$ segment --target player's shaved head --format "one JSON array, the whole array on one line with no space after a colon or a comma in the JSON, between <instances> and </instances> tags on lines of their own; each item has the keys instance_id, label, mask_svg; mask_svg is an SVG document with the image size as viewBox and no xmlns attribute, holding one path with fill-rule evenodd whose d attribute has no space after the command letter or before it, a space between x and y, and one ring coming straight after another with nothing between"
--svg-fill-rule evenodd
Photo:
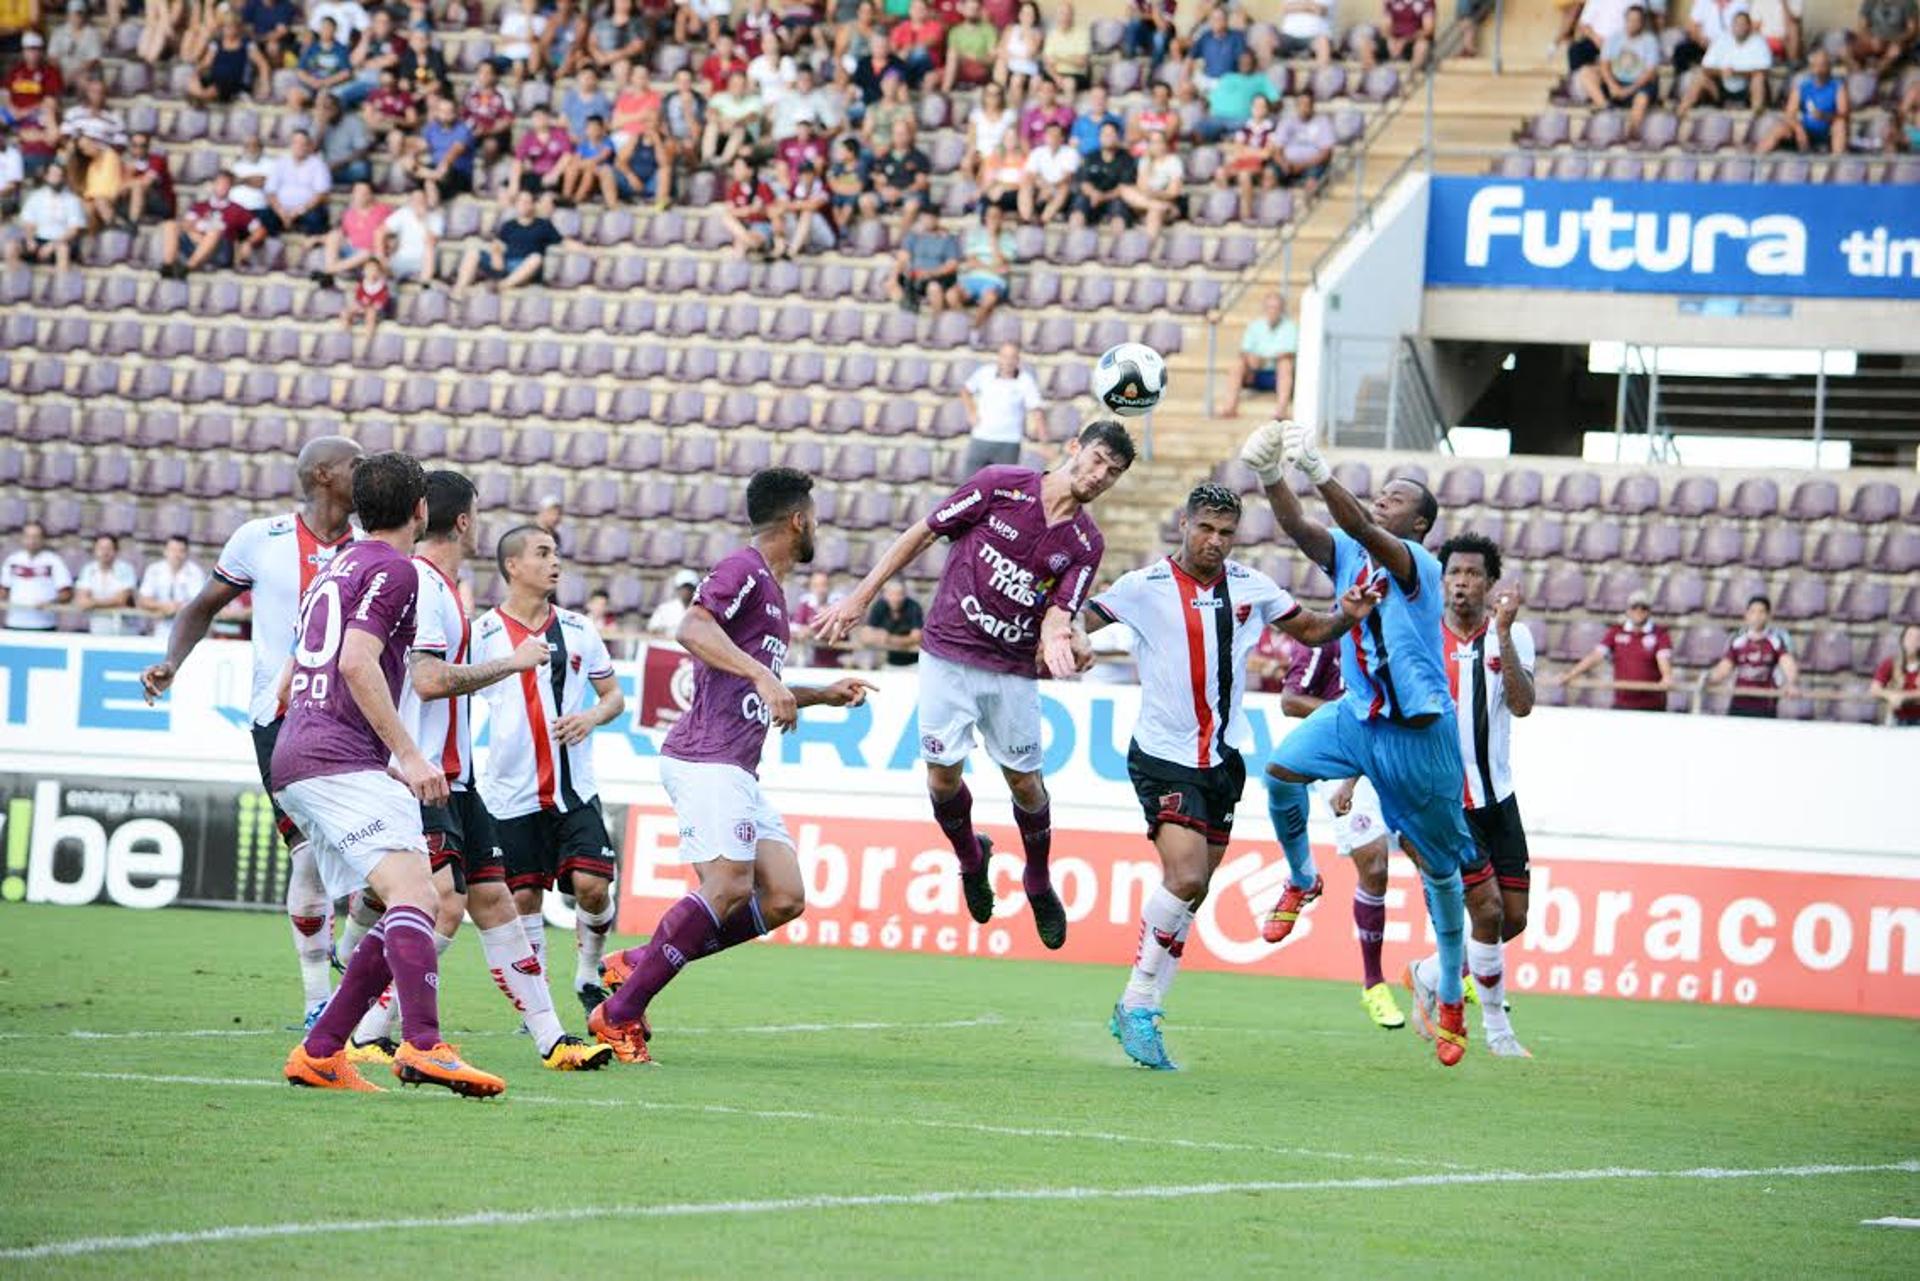
<instances>
[{"instance_id":1,"label":"player's shaved head","mask_svg":"<svg viewBox=\"0 0 1920 1281\"><path fill-rule=\"evenodd\" d=\"M549 549L555 549L554 537L539 525L523 524L514 527L501 536L496 548L496 561L503 578L513 581L508 565L527 554L540 552L542 542Z\"/></svg>"},{"instance_id":2,"label":"player's shaved head","mask_svg":"<svg viewBox=\"0 0 1920 1281\"><path fill-rule=\"evenodd\" d=\"M296 460L296 475L302 499L311 497L315 489L325 481L329 472L344 463L351 465L362 457L363 451L357 443L343 435L321 436L309 441L301 448Z\"/></svg>"}]
</instances>

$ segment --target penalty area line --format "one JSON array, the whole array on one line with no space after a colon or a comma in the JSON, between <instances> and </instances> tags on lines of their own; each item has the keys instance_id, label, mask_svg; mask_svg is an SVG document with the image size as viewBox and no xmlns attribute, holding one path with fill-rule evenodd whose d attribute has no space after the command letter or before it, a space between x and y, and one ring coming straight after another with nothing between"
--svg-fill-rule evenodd
<instances>
[{"instance_id":1,"label":"penalty area line","mask_svg":"<svg viewBox=\"0 0 1920 1281\"><path fill-rule=\"evenodd\" d=\"M1860 1226L1884 1227L1902 1229L1920 1229L1920 1218L1893 1216L1886 1216L1881 1218L1862 1220Z\"/></svg>"},{"instance_id":2,"label":"penalty area line","mask_svg":"<svg viewBox=\"0 0 1920 1281\"><path fill-rule=\"evenodd\" d=\"M1530 1172L1493 1171L1321 1180L1251 1181L1109 1187L1074 1186L1002 1189L968 1189L876 1194L829 1194L766 1199L556 1208L546 1210L477 1212L464 1215L240 1225L136 1235L84 1237L0 1248L0 1259L30 1259L310 1236L517 1226L619 1218L634 1220L766 1215L835 1210L936 1207L974 1203L1079 1202L1186 1199L1233 1195L1393 1190L1499 1184L1604 1182L1644 1180L1711 1181L1763 1178L1811 1178L1876 1173L1920 1173L1920 1160L1878 1164L1817 1164L1755 1168L1698 1167L1673 1171L1619 1167Z\"/></svg>"}]
</instances>

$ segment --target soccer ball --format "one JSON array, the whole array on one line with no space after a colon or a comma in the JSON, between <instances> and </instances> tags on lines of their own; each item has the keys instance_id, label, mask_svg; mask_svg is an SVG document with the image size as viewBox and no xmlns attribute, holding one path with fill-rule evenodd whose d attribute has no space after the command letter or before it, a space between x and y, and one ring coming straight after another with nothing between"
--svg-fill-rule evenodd
<instances>
[{"instance_id":1,"label":"soccer ball","mask_svg":"<svg viewBox=\"0 0 1920 1281\"><path fill-rule=\"evenodd\" d=\"M1162 356L1152 348L1140 343L1126 342L1112 347L1099 358L1093 371L1092 390L1104 406L1116 415L1127 417L1144 415L1153 409L1164 395L1167 384L1167 370Z\"/></svg>"}]
</instances>

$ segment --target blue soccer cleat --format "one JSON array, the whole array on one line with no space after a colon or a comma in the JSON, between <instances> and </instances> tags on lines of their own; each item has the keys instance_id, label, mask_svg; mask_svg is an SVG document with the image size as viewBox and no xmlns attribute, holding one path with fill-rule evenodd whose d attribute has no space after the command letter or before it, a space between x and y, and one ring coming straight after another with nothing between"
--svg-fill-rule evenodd
<instances>
[{"instance_id":1,"label":"blue soccer cleat","mask_svg":"<svg viewBox=\"0 0 1920 1281\"><path fill-rule=\"evenodd\" d=\"M1167 1055L1158 1025L1164 1013L1157 1009L1124 1007L1116 1004L1108 1029L1119 1042L1124 1052L1135 1062L1157 1071L1178 1071L1177 1065Z\"/></svg>"}]
</instances>

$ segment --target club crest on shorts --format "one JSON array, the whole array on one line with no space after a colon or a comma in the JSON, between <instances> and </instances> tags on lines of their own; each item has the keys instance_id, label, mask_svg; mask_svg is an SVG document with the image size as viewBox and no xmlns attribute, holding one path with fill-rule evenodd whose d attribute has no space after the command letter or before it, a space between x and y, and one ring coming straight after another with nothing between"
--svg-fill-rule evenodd
<instances>
[{"instance_id":1,"label":"club crest on shorts","mask_svg":"<svg viewBox=\"0 0 1920 1281\"><path fill-rule=\"evenodd\" d=\"M1159 798L1159 806L1162 813L1178 815L1184 813L1184 794L1176 791L1162 794Z\"/></svg>"},{"instance_id":2,"label":"club crest on shorts","mask_svg":"<svg viewBox=\"0 0 1920 1281\"><path fill-rule=\"evenodd\" d=\"M736 841L742 845L754 843L756 838L756 825L750 821L742 821L735 824L733 828L733 834Z\"/></svg>"},{"instance_id":3,"label":"club crest on shorts","mask_svg":"<svg viewBox=\"0 0 1920 1281\"><path fill-rule=\"evenodd\" d=\"M922 748L925 753L936 755L944 753L945 745L942 739L933 735L923 735L921 742Z\"/></svg>"}]
</instances>

